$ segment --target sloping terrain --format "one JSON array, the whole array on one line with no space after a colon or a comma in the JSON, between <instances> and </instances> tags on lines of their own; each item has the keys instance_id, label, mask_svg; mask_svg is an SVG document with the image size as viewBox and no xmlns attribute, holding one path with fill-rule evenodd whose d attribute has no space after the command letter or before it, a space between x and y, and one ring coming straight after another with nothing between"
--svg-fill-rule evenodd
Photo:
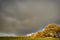
<instances>
[{"instance_id":1,"label":"sloping terrain","mask_svg":"<svg viewBox=\"0 0 60 40\"><path fill-rule=\"evenodd\" d=\"M0 40L60 40L60 27L58 25L54 24L49 24L49 25L44 28L44 29L39 31L35 33L32 33L32 34L28 36L28 35L23 36L11 37L0 37Z\"/></svg>"},{"instance_id":2,"label":"sloping terrain","mask_svg":"<svg viewBox=\"0 0 60 40\"><path fill-rule=\"evenodd\" d=\"M60 37L60 27L58 25L54 24L51 24L47 25L44 29L32 34L29 36L26 37L35 38L44 38L49 37L56 38Z\"/></svg>"}]
</instances>

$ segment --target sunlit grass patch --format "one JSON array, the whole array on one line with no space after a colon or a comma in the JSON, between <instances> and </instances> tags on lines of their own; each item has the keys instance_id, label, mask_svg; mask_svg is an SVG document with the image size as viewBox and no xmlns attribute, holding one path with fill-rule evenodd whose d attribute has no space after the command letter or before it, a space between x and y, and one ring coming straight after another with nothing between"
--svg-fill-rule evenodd
<instances>
[{"instance_id":1,"label":"sunlit grass patch","mask_svg":"<svg viewBox=\"0 0 60 40\"><path fill-rule=\"evenodd\" d=\"M26 38L16 37L0 37L0 40L60 40L60 38L32 38L34 39L30 38Z\"/></svg>"}]
</instances>

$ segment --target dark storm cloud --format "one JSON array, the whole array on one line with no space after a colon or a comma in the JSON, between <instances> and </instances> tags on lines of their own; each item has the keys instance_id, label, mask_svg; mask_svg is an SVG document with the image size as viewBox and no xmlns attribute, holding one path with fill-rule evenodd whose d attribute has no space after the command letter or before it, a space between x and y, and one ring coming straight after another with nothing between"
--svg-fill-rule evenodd
<instances>
[{"instance_id":1,"label":"dark storm cloud","mask_svg":"<svg viewBox=\"0 0 60 40\"><path fill-rule=\"evenodd\" d=\"M25 34L30 33L36 31L39 27L48 22L50 23L54 23L52 22L56 21L58 14L58 7L57 3L53 1L54 2L46 1L37 1L23 0L24 1L20 0L0 0L0 32L13 33L21 34Z\"/></svg>"}]
</instances>

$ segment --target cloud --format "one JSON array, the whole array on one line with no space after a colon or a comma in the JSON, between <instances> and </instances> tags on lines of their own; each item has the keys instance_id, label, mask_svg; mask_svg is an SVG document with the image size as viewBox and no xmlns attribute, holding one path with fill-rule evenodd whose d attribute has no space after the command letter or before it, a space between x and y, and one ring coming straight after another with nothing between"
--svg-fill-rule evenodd
<instances>
[{"instance_id":1,"label":"cloud","mask_svg":"<svg viewBox=\"0 0 60 40\"><path fill-rule=\"evenodd\" d=\"M51 23L57 20L58 16L58 9L56 8L58 8L56 3L55 2L43 1L38 2L36 1L31 2L33 1L21 1L23 2L16 0L2 0L4 1L0 0L3 2L0 3L1 5L0 9L1 7L0 12L0 17L1 15L0 20L0 32L13 33L20 34L18 35L23 34L21 35L31 33L39 29L40 27L48 22Z\"/></svg>"},{"instance_id":2,"label":"cloud","mask_svg":"<svg viewBox=\"0 0 60 40\"><path fill-rule=\"evenodd\" d=\"M0 36L17 36L15 34L7 33L1 33L0 31Z\"/></svg>"},{"instance_id":3,"label":"cloud","mask_svg":"<svg viewBox=\"0 0 60 40\"><path fill-rule=\"evenodd\" d=\"M30 36L35 33L31 33L26 35L26 36Z\"/></svg>"}]
</instances>

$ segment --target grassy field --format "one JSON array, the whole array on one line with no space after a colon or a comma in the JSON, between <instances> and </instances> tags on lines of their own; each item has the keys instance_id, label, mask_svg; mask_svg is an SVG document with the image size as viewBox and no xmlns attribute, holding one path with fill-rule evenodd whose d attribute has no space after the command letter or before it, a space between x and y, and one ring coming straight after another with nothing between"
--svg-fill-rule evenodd
<instances>
[{"instance_id":1,"label":"grassy field","mask_svg":"<svg viewBox=\"0 0 60 40\"><path fill-rule=\"evenodd\" d=\"M15 37L0 37L0 40L60 40L60 38L38 38L30 39L32 38L27 38Z\"/></svg>"}]
</instances>

